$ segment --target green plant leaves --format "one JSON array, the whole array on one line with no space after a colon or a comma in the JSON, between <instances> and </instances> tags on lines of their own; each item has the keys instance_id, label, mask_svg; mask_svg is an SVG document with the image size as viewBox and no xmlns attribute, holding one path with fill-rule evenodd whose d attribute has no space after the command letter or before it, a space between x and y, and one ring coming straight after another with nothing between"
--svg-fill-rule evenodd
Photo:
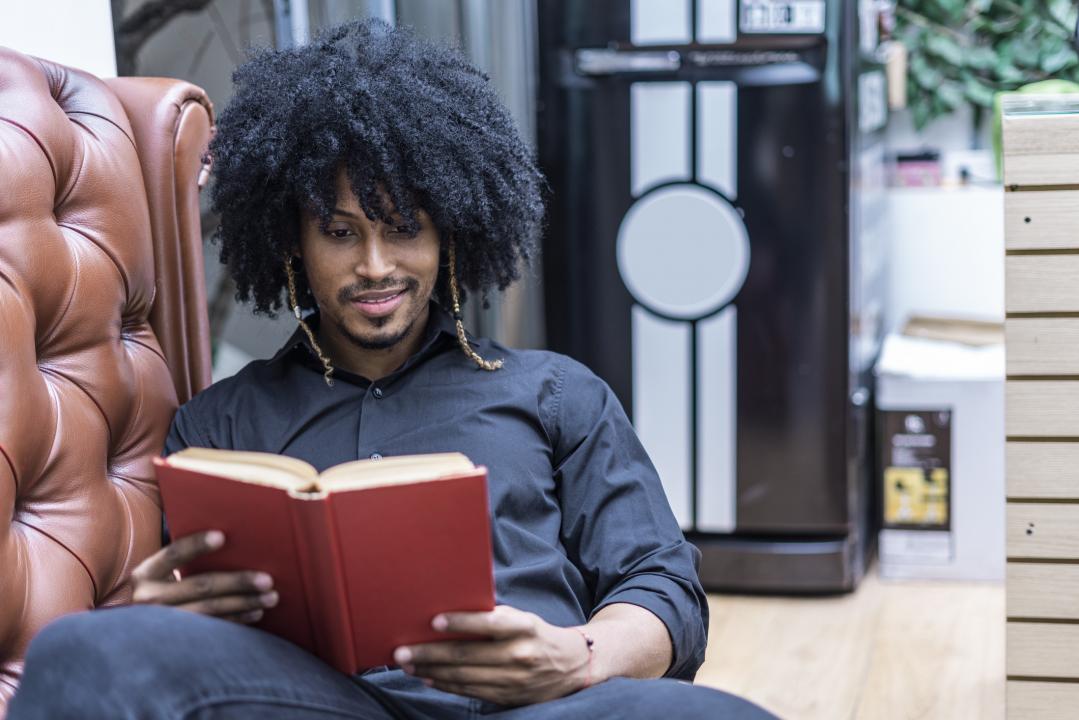
<instances>
[{"instance_id":1,"label":"green plant leaves","mask_svg":"<svg viewBox=\"0 0 1079 720\"><path fill-rule=\"evenodd\" d=\"M995 92L992 88L988 87L972 77L968 77L963 85L963 91L966 98L972 103L976 105L988 108L992 108Z\"/></svg>"},{"instance_id":2,"label":"green plant leaves","mask_svg":"<svg viewBox=\"0 0 1079 720\"><path fill-rule=\"evenodd\" d=\"M910 61L910 76L920 87L931 91L937 88L944 79L943 73L936 69L930 61L924 55L914 55Z\"/></svg>"},{"instance_id":3,"label":"green plant leaves","mask_svg":"<svg viewBox=\"0 0 1079 720\"><path fill-rule=\"evenodd\" d=\"M997 55L992 48L984 46L980 46L971 49L963 55L964 64L969 68L976 70L991 70L996 67L997 59Z\"/></svg>"},{"instance_id":4,"label":"green plant leaves","mask_svg":"<svg viewBox=\"0 0 1079 720\"><path fill-rule=\"evenodd\" d=\"M964 87L957 83L951 82L946 82L937 88L936 95L942 105L949 111L954 111L963 105L965 101L965 96Z\"/></svg>"},{"instance_id":5,"label":"green plant leaves","mask_svg":"<svg viewBox=\"0 0 1079 720\"><path fill-rule=\"evenodd\" d=\"M1069 40L1075 25L1077 9L1073 0L898 0L896 35L907 45L910 55L908 67L908 100L915 126L920 129L940 116L948 114L968 104L976 109L992 107L995 93L1052 78L1079 81L1079 59Z\"/></svg>"},{"instance_id":6,"label":"green plant leaves","mask_svg":"<svg viewBox=\"0 0 1079 720\"><path fill-rule=\"evenodd\" d=\"M1057 50L1043 56L1040 61L1039 66L1043 71L1050 75L1055 74L1067 68L1074 67L1079 64L1079 60L1074 49L1068 46L1064 46Z\"/></svg>"},{"instance_id":7,"label":"green plant leaves","mask_svg":"<svg viewBox=\"0 0 1079 720\"><path fill-rule=\"evenodd\" d=\"M925 43L925 47L927 52L952 65L959 66L964 63L963 52L958 43L952 36L941 34L934 34L927 37Z\"/></svg>"}]
</instances>

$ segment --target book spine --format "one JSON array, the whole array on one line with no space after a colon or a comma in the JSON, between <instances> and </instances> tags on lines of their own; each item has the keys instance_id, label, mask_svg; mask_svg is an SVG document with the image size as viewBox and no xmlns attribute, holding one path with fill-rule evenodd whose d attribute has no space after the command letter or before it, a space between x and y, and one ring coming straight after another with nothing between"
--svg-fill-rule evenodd
<instances>
[{"instance_id":1,"label":"book spine","mask_svg":"<svg viewBox=\"0 0 1079 720\"><path fill-rule=\"evenodd\" d=\"M327 496L315 499L292 498L298 545L317 655L337 670L351 675L357 668L345 583L335 524Z\"/></svg>"}]
</instances>

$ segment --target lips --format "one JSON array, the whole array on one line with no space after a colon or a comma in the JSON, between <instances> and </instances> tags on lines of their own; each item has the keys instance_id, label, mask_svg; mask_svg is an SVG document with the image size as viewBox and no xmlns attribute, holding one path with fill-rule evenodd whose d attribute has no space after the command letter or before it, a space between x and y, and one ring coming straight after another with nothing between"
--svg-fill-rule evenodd
<instances>
[{"instance_id":1,"label":"lips","mask_svg":"<svg viewBox=\"0 0 1079 720\"><path fill-rule=\"evenodd\" d=\"M406 290L403 288L378 291L369 291L358 294L351 299L356 302L367 302L376 303L385 301L403 293Z\"/></svg>"},{"instance_id":2,"label":"lips","mask_svg":"<svg viewBox=\"0 0 1079 720\"><path fill-rule=\"evenodd\" d=\"M402 287L401 289L381 291L370 291L361 293L351 298L350 302L363 314L369 317L382 317L391 313L402 303L408 290Z\"/></svg>"}]
</instances>

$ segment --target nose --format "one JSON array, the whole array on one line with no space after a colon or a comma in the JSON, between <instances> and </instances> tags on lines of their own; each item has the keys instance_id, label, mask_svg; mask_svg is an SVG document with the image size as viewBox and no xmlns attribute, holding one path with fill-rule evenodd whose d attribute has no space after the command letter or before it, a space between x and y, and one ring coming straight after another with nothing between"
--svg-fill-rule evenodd
<instances>
[{"instance_id":1,"label":"nose","mask_svg":"<svg viewBox=\"0 0 1079 720\"><path fill-rule=\"evenodd\" d=\"M372 233L365 241L358 244L360 254L354 265L354 271L358 276L374 282L378 282L390 276L396 268L396 264L388 247L378 233Z\"/></svg>"}]
</instances>

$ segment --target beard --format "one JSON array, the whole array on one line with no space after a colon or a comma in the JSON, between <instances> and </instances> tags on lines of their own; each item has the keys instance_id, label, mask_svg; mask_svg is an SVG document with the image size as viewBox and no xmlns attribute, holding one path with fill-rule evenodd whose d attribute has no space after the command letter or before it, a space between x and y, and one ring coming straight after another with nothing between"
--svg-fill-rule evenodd
<instances>
[{"instance_id":1,"label":"beard","mask_svg":"<svg viewBox=\"0 0 1079 720\"><path fill-rule=\"evenodd\" d=\"M411 334L417 318L421 313L424 303L419 302L420 283L414 278L388 278L379 282L361 281L342 288L338 293L337 299L345 308L351 304L351 299L361 292L397 289L403 289L407 300L391 315L374 318L365 318L365 322L378 329L385 328L399 316L405 314L411 314L409 321L402 329L387 335L364 335L356 332L344 322L338 322L338 330L351 342L364 350L383 350L393 347Z\"/></svg>"},{"instance_id":2,"label":"beard","mask_svg":"<svg viewBox=\"0 0 1079 720\"><path fill-rule=\"evenodd\" d=\"M366 350L384 350L394 346L410 335L416 320L411 320L404 329L391 335L367 337L355 333L346 326L341 326L340 330L345 337L355 345ZM382 325L387 324L383 321Z\"/></svg>"}]
</instances>

